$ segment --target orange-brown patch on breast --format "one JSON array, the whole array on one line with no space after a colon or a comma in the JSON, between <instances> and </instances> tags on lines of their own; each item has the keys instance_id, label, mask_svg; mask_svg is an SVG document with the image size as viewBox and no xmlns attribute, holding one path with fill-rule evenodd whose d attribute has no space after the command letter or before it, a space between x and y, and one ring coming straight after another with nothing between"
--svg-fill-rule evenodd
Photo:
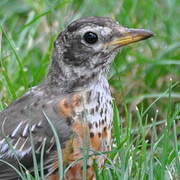
<instances>
[{"instance_id":1,"label":"orange-brown patch on breast","mask_svg":"<svg viewBox=\"0 0 180 180\"><path fill-rule=\"evenodd\" d=\"M65 180L81 180L83 179L82 174L83 168L82 163L78 163L80 164L76 164L72 167L70 169L65 176ZM94 176L94 172L93 167L87 167L86 172L86 179L88 180L92 180Z\"/></svg>"},{"instance_id":2,"label":"orange-brown patch on breast","mask_svg":"<svg viewBox=\"0 0 180 180\"><path fill-rule=\"evenodd\" d=\"M71 117L73 113L73 108L71 104L69 103L67 99L61 99L63 100L59 101L58 106L59 111L63 116L67 117Z\"/></svg>"},{"instance_id":3,"label":"orange-brown patch on breast","mask_svg":"<svg viewBox=\"0 0 180 180\"><path fill-rule=\"evenodd\" d=\"M70 97L66 99L63 99L59 101L57 106L59 111L61 114L62 115L65 117L72 117L74 114L75 108L80 106L82 103L82 96L78 94L75 94Z\"/></svg>"},{"instance_id":4,"label":"orange-brown patch on breast","mask_svg":"<svg viewBox=\"0 0 180 180\"><path fill-rule=\"evenodd\" d=\"M93 149L93 150L98 151L100 150L102 139L98 134L97 132L92 138L91 136L91 145Z\"/></svg>"},{"instance_id":5,"label":"orange-brown patch on breast","mask_svg":"<svg viewBox=\"0 0 180 180\"><path fill-rule=\"evenodd\" d=\"M77 94L76 94L72 96L72 105L73 107L77 107L81 105L82 99L81 95Z\"/></svg>"},{"instance_id":6,"label":"orange-brown patch on breast","mask_svg":"<svg viewBox=\"0 0 180 180\"><path fill-rule=\"evenodd\" d=\"M74 122L74 123L72 128L75 133L76 133L79 138L80 140L81 138L81 144L83 141L87 141L85 142L89 143L89 128L87 124L88 123L78 121ZM83 145L82 143L81 145Z\"/></svg>"},{"instance_id":7,"label":"orange-brown patch on breast","mask_svg":"<svg viewBox=\"0 0 180 180\"><path fill-rule=\"evenodd\" d=\"M58 180L58 174L56 173L52 175L49 177L49 180Z\"/></svg>"},{"instance_id":8,"label":"orange-brown patch on breast","mask_svg":"<svg viewBox=\"0 0 180 180\"><path fill-rule=\"evenodd\" d=\"M63 150L63 160L65 165L66 165L74 161L76 159L74 158L79 158L77 157L75 157L74 154L74 147L73 147L76 140L75 139L71 139L67 141L64 149Z\"/></svg>"},{"instance_id":9,"label":"orange-brown patch on breast","mask_svg":"<svg viewBox=\"0 0 180 180\"><path fill-rule=\"evenodd\" d=\"M76 121L72 126L72 128L75 134L73 135L71 139L67 141L64 149L63 150L63 158L66 163L64 164L69 164L83 157L83 147L87 147L90 146L89 129L88 125L79 121ZM79 160L69 169L65 176L65 179L70 180L82 180L82 176L83 162L82 160ZM94 172L92 167L88 166L87 169L87 180L92 180L94 175Z\"/></svg>"},{"instance_id":10,"label":"orange-brown patch on breast","mask_svg":"<svg viewBox=\"0 0 180 180\"><path fill-rule=\"evenodd\" d=\"M89 127L84 123L79 122L81 121L76 121L72 126L72 127L74 134L72 134L71 138L66 142L65 147L63 150L63 159L65 164L68 164L79 158L80 158L84 155L83 154L82 148L84 147L88 147L90 144L89 131Z\"/></svg>"}]
</instances>

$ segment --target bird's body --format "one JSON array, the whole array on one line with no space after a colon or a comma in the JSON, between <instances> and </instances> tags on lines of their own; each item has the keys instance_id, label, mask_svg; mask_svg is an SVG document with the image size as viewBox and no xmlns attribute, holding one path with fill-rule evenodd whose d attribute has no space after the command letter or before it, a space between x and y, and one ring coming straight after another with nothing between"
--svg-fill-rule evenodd
<instances>
[{"instance_id":1,"label":"bird's body","mask_svg":"<svg viewBox=\"0 0 180 180\"><path fill-rule=\"evenodd\" d=\"M102 152L110 150L111 144L111 135L113 115L112 100L108 83L104 75L105 72L117 53L120 46L115 40L121 36L127 29L120 26L115 22L109 18L93 17L89 17L74 22L64 31L59 35L55 42L55 46L53 56L53 60L47 78L43 83L31 89L23 96L13 103L6 109L0 113L0 125L1 129L0 134L0 180L19 180L19 175L12 167L1 161L6 161L19 170L20 168L19 162L28 170L33 172L32 139L37 160L39 162L43 145L45 144L44 159L44 172L47 177L52 180L57 179L58 159L56 145L54 135L47 118L51 121L58 135L61 144L64 167L83 157L84 153L84 147L88 148L88 152L90 156L87 162L87 179L90 180L94 178L93 167L93 159L96 159L99 169L104 163L105 155L96 156L92 154L97 151ZM83 160L78 160L64 176L68 180L82 180ZM147 33L141 39L150 37L153 34ZM132 39L128 42L138 41L139 39ZM128 44L123 40L122 45Z\"/></svg>"},{"instance_id":2,"label":"bird's body","mask_svg":"<svg viewBox=\"0 0 180 180\"><path fill-rule=\"evenodd\" d=\"M109 148L111 137L111 130L113 114L112 111L112 102L108 84L106 79L102 76L97 79L97 81L90 86L82 90L69 93L59 94L53 93L48 89L42 88L42 85L33 88L27 93L7 109L1 113L1 118L4 119L4 125L0 124L3 128L4 134L9 134L11 139L10 143L13 145L17 155L25 161L26 161L26 155L29 155L31 151L31 145L30 138L28 135L28 128L32 129L33 140L36 145L36 152L39 156L41 152L40 149L42 146L45 139L47 143L46 157L52 158L51 155L55 156L52 162L52 166L49 168L50 172L47 171L48 174L55 171L57 167L53 167L53 163L56 164L58 160L56 154L56 149L54 150L55 141L52 133L48 127L48 122L42 113L43 110L53 122L60 137L63 154L64 163L68 165L77 159L83 157L83 146L89 147L89 150L98 151L107 151ZM11 150L4 146L5 142L5 138L1 136L0 146L3 153L0 157L6 160L10 157L16 158L11 151ZM82 162L81 162L74 166L82 171ZM75 180L75 176L80 176L77 170L71 175ZM101 157L99 161L99 165L103 163L103 157ZM92 160L90 160L87 165L92 167ZM29 166L28 161L24 163ZM2 168L5 167L4 164L1 164ZM12 108L17 105L17 109ZM72 132L76 133L75 137ZM8 114L12 114L9 118ZM60 117L62 121L58 121ZM13 125L14 129L10 129ZM10 176L11 174L7 172ZM6 172L7 168L5 168ZM70 173L68 173L69 177Z\"/></svg>"}]
</instances>

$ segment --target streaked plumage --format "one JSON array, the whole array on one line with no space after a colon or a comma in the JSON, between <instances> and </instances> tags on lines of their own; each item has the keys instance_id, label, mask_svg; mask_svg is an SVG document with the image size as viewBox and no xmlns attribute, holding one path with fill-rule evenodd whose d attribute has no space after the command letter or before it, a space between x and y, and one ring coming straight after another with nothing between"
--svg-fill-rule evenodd
<instances>
[{"instance_id":1,"label":"streaked plumage","mask_svg":"<svg viewBox=\"0 0 180 180\"><path fill-rule=\"evenodd\" d=\"M27 169L33 173L32 146L31 134L34 145L38 163L39 162L41 150L45 142L44 167L44 173L52 180L57 179L57 171L58 167L57 160L57 151L55 143L55 139L51 128L44 114L46 114L53 124L58 134L62 149L64 165L65 167L79 158L83 158L83 152L82 148L85 146L89 147L90 154L94 151L106 151L110 150L111 142L111 134L113 115L111 94L108 83L104 75L121 46L153 36L151 32L143 30L130 30L121 26L109 18L97 17L87 17L76 21L71 24L62 32L58 36L54 44L54 49L52 61L47 78L39 85L31 89L23 96L10 105L9 107L0 113L0 159L9 163L13 166L19 169L19 161ZM16 180L20 177L11 167L0 161L0 180ZM65 178L69 180L78 180L82 179L82 161L79 161L66 173ZM93 156L88 159L87 164L87 179L93 179L94 175L92 166L93 158L97 160L99 168L104 164L105 156Z\"/></svg>"}]
</instances>

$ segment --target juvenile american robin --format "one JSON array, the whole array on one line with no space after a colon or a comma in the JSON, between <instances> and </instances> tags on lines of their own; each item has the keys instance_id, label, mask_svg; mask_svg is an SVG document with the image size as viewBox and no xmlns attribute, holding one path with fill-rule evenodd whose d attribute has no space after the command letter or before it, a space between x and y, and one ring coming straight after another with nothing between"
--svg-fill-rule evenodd
<instances>
[{"instance_id":1,"label":"juvenile american robin","mask_svg":"<svg viewBox=\"0 0 180 180\"><path fill-rule=\"evenodd\" d=\"M81 159L73 164L64 176L68 180L82 180L83 152L83 147L88 146L90 155L87 161L87 179L90 180L94 178L93 165L93 159L96 159L98 167L101 168L105 159L105 155L96 156L91 152L102 152L110 150L111 146L111 134L113 115L112 99L108 82L104 76L120 48L128 44L149 38L154 34L148 30L140 29L131 29L123 27L110 18L104 17L87 17L75 21L68 26L65 30L60 33L54 43L54 48L51 63L47 77L41 84L32 88L8 107L0 113L0 180L16 180L20 179L19 175L14 169L26 169L30 172L33 172L32 140L34 145L34 149L38 165L40 164L40 158L43 142L45 144L43 165L45 175L48 180L58 180L58 158L56 144L54 134L47 117L51 122L58 135L62 150L62 154L64 167L66 167L76 160ZM9 165L3 161L9 162Z\"/></svg>"}]
</instances>

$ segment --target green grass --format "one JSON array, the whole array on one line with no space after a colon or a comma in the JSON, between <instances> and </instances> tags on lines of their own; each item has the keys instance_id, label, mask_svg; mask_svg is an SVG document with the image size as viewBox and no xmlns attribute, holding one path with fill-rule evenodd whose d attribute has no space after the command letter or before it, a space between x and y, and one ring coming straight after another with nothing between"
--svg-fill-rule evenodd
<instances>
[{"instance_id":1,"label":"green grass","mask_svg":"<svg viewBox=\"0 0 180 180\"><path fill-rule=\"evenodd\" d=\"M53 41L59 32L69 23L73 20L80 17L92 15L105 16L113 17L122 24L128 27L149 29L155 33L155 38L126 47L121 51L112 65L112 68L109 74L109 80L115 101L114 111L115 115L114 119L113 146L112 151L108 153L108 159L102 171L96 169L96 179L100 180L119 179L135 179L150 180L179 179L180 175L180 97L180 34L179 36L180 22L178 16L180 4L179 0L150 0L146 1L142 0L112 0L110 1L98 0L85 1L81 0L13 0L0 0L0 66L0 110L4 109L10 103L25 92L31 87L37 84L43 80L46 74L51 55L53 45ZM26 180L31 179L30 175L27 175Z\"/></svg>"}]
</instances>

